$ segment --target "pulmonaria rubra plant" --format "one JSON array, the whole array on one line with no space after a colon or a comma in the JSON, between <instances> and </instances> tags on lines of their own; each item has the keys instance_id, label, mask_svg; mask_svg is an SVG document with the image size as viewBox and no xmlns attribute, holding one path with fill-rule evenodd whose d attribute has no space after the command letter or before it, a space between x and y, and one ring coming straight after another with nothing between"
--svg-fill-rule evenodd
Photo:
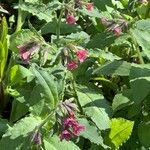
<instances>
[{"instance_id":1,"label":"pulmonaria rubra plant","mask_svg":"<svg viewBox=\"0 0 150 150\"><path fill-rule=\"evenodd\" d=\"M77 68L79 68L77 67L81 64L79 63L82 63L87 59L88 55L88 51L84 49L80 49L78 50L75 46L75 52L73 51L74 52L70 52L74 55L75 59L74 60L70 58L68 59L67 66L68 70L75 70Z\"/></svg>"},{"instance_id":2,"label":"pulmonaria rubra plant","mask_svg":"<svg viewBox=\"0 0 150 150\"><path fill-rule=\"evenodd\" d=\"M150 149L150 74L150 0L0 0L0 150L104 150L146 150Z\"/></svg>"},{"instance_id":3,"label":"pulmonaria rubra plant","mask_svg":"<svg viewBox=\"0 0 150 150\"><path fill-rule=\"evenodd\" d=\"M29 63L29 61L31 57L39 48L40 47L38 43L34 42L28 42L30 43L25 43L17 46L17 47L19 50L20 57L25 63Z\"/></svg>"},{"instance_id":4,"label":"pulmonaria rubra plant","mask_svg":"<svg viewBox=\"0 0 150 150\"><path fill-rule=\"evenodd\" d=\"M75 24L76 22L75 16L72 14L68 14L66 17L66 22L69 24Z\"/></svg>"},{"instance_id":5,"label":"pulmonaria rubra plant","mask_svg":"<svg viewBox=\"0 0 150 150\"><path fill-rule=\"evenodd\" d=\"M67 64L67 69L70 70L76 70L74 69L78 68L78 63L74 60L69 60Z\"/></svg>"},{"instance_id":6,"label":"pulmonaria rubra plant","mask_svg":"<svg viewBox=\"0 0 150 150\"><path fill-rule=\"evenodd\" d=\"M84 126L80 124L79 123L76 118L75 115L75 113L74 112L70 112L68 117L65 117L62 121L62 131L60 136L61 140L65 139L66 140L70 140L70 139L80 135L81 132L85 130L85 126Z\"/></svg>"},{"instance_id":7,"label":"pulmonaria rubra plant","mask_svg":"<svg viewBox=\"0 0 150 150\"><path fill-rule=\"evenodd\" d=\"M87 50L78 50L77 52L76 50L76 55L78 59L81 63L85 61L88 56L88 54Z\"/></svg>"},{"instance_id":8,"label":"pulmonaria rubra plant","mask_svg":"<svg viewBox=\"0 0 150 150\"><path fill-rule=\"evenodd\" d=\"M89 11L93 11L94 8L93 3L87 3L86 5L86 9Z\"/></svg>"}]
</instances>

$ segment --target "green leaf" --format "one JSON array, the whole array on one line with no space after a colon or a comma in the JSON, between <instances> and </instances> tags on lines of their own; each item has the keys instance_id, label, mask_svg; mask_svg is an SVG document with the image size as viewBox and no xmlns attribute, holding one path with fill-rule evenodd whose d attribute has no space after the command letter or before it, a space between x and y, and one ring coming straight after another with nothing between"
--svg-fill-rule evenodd
<instances>
[{"instance_id":1,"label":"green leaf","mask_svg":"<svg viewBox=\"0 0 150 150\"><path fill-rule=\"evenodd\" d=\"M48 102L52 110L57 104L58 102L58 96L57 85L55 81L54 82L54 77L46 72L46 71L39 68L34 64L34 65L32 65L31 69L36 78L36 82L42 87L43 95L44 93L43 97L45 98L46 102Z\"/></svg>"},{"instance_id":2,"label":"green leaf","mask_svg":"<svg viewBox=\"0 0 150 150\"><path fill-rule=\"evenodd\" d=\"M130 80L141 77L149 77L150 73L150 65L148 64L132 64L130 71Z\"/></svg>"},{"instance_id":3,"label":"green leaf","mask_svg":"<svg viewBox=\"0 0 150 150\"><path fill-rule=\"evenodd\" d=\"M107 102L101 94L97 91L90 88L88 88L84 86L79 86L81 87L77 87L77 94L80 105L83 107L83 110L87 116L91 118L92 120L97 126L100 130L104 130L109 128L110 126L110 121L108 115L109 114L111 114L111 110L108 103Z\"/></svg>"},{"instance_id":4,"label":"green leaf","mask_svg":"<svg viewBox=\"0 0 150 150\"><path fill-rule=\"evenodd\" d=\"M93 37L89 42L87 45L88 48L97 48L104 49L105 47L109 47L114 41L116 38L115 36L109 33L99 33Z\"/></svg>"},{"instance_id":5,"label":"green leaf","mask_svg":"<svg viewBox=\"0 0 150 150\"><path fill-rule=\"evenodd\" d=\"M141 144L147 148L149 148L150 146L150 141L149 143L150 135L150 122L141 122L138 127L138 136L140 140Z\"/></svg>"},{"instance_id":6,"label":"green leaf","mask_svg":"<svg viewBox=\"0 0 150 150\"><path fill-rule=\"evenodd\" d=\"M122 109L124 107L129 105L130 104L130 100L125 96L121 93L122 94L119 94L115 95L115 96L113 100L112 107L114 111L116 111Z\"/></svg>"},{"instance_id":7,"label":"green leaf","mask_svg":"<svg viewBox=\"0 0 150 150\"><path fill-rule=\"evenodd\" d=\"M78 119L79 123L80 123L85 126L85 131L81 132L80 136L84 137L84 138L88 139L93 143L98 144L96 145L100 145L105 149L106 149L109 147L107 146L103 143L103 137L102 139L101 135L99 135L97 128L94 126L89 124L88 120L84 118L85 119L81 118L83 119Z\"/></svg>"},{"instance_id":8,"label":"green leaf","mask_svg":"<svg viewBox=\"0 0 150 150\"><path fill-rule=\"evenodd\" d=\"M6 132L9 127L9 124L7 120L3 119L0 118L0 137Z\"/></svg>"},{"instance_id":9,"label":"green leaf","mask_svg":"<svg viewBox=\"0 0 150 150\"><path fill-rule=\"evenodd\" d=\"M1 22L0 25L0 40L3 44L7 41L6 36L7 38L8 29L7 22L5 17L3 17Z\"/></svg>"},{"instance_id":10,"label":"green leaf","mask_svg":"<svg viewBox=\"0 0 150 150\"><path fill-rule=\"evenodd\" d=\"M139 77L141 78L137 78L130 81L131 87L131 92L130 99L131 99L137 104L141 103L150 93L150 77Z\"/></svg>"},{"instance_id":11,"label":"green leaf","mask_svg":"<svg viewBox=\"0 0 150 150\"><path fill-rule=\"evenodd\" d=\"M28 145L29 147L31 142L30 140L32 135L32 131L36 128L34 127L38 126L41 122L42 121L38 118L32 117L34 116L30 116L22 119L18 122L12 127L9 128L6 133L5 133L0 141L0 144L1 150L18 150L22 149L23 150L28 149Z\"/></svg>"},{"instance_id":12,"label":"green leaf","mask_svg":"<svg viewBox=\"0 0 150 150\"><path fill-rule=\"evenodd\" d=\"M22 44L30 42L35 41L39 43L40 40L38 35L31 31L32 30L26 29L24 29L20 31L16 33L15 32L12 36L11 34L10 41L10 47L9 47L13 52L18 53L19 50L18 50L17 46Z\"/></svg>"},{"instance_id":13,"label":"green leaf","mask_svg":"<svg viewBox=\"0 0 150 150\"><path fill-rule=\"evenodd\" d=\"M64 141L66 140L60 141L60 138L56 136L55 136L53 137L52 137L48 139L44 139L44 142L45 150L80 150L80 148L72 142L70 141Z\"/></svg>"},{"instance_id":14,"label":"green leaf","mask_svg":"<svg viewBox=\"0 0 150 150\"><path fill-rule=\"evenodd\" d=\"M58 1L56 0L47 4L46 5L42 3L38 4L34 3L28 3L28 2L20 4L19 7L20 8L24 11L26 11L30 13L33 13L31 14L36 16L41 20L45 20L47 22L53 21L52 20L54 17L53 12L56 10L61 8L61 3Z\"/></svg>"},{"instance_id":15,"label":"green leaf","mask_svg":"<svg viewBox=\"0 0 150 150\"><path fill-rule=\"evenodd\" d=\"M143 51L148 58L150 59L150 41L149 43L150 32L149 32L145 30L144 31L142 30L136 29L132 29L130 30L132 35L137 42L139 46L141 46Z\"/></svg>"},{"instance_id":16,"label":"green leaf","mask_svg":"<svg viewBox=\"0 0 150 150\"><path fill-rule=\"evenodd\" d=\"M108 6L112 7L113 5L112 6L112 1L110 0L104 0L106 1L102 0L93 0L95 6L101 10L102 11L107 10L107 6Z\"/></svg>"},{"instance_id":17,"label":"green leaf","mask_svg":"<svg viewBox=\"0 0 150 150\"><path fill-rule=\"evenodd\" d=\"M12 85L14 85L20 82L22 81L20 80L22 80L29 77L34 77L34 76L31 72L31 71L24 67L20 65L14 65L10 70L9 77L11 86Z\"/></svg>"},{"instance_id":18,"label":"green leaf","mask_svg":"<svg viewBox=\"0 0 150 150\"><path fill-rule=\"evenodd\" d=\"M4 71L6 66L8 54L7 38L7 34L8 30L7 22L5 17L3 17L1 22L0 25L0 83L4 75Z\"/></svg>"},{"instance_id":19,"label":"green leaf","mask_svg":"<svg viewBox=\"0 0 150 150\"><path fill-rule=\"evenodd\" d=\"M94 70L93 74L100 75L112 75L125 76L129 76L131 66L130 63L124 61L120 61L114 60L116 61L110 62L108 63L102 66L101 66L95 70Z\"/></svg>"},{"instance_id":20,"label":"green leaf","mask_svg":"<svg viewBox=\"0 0 150 150\"><path fill-rule=\"evenodd\" d=\"M62 22L60 28L60 34L63 35L67 34L74 33L81 31L81 27L80 26L75 24L76 25L71 25L67 24L64 22ZM46 34L51 33L55 34L56 32L57 24L55 20L53 20L53 21L46 24L42 27L40 31L42 35L43 34Z\"/></svg>"},{"instance_id":21,"label":"green leaf","mask_svg":"<svg viewBox=\"0 0 150 150\"><path fill-rule=\"evenodd\" d=\"M109 137L111 141L115 146L116 150L117 149L124 143L128 140L132 132L133 126L134 126L134 122L132 121L127 120L122 118L115 118L111 120L111 127Z\"/></svg>"}]
</instances>

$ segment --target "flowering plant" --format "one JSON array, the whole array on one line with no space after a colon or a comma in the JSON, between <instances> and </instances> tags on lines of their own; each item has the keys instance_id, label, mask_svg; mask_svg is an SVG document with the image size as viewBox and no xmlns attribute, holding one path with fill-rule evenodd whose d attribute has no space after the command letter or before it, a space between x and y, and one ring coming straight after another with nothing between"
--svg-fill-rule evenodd
<instances>
[{"instance_id":1,"label":"flowering plant","mask_svg":"<svg viewBox=\"0 0 150 150\"><path fill-rule=\"evenodd\" d=\"M150 111L150 50L150 1L146 0L78 0L1 0L0 7L0 150L101 150L113 150L117 149L124 150L145 150L150 148L150 125L149 121Z\"/></svg>"}]
</instances>

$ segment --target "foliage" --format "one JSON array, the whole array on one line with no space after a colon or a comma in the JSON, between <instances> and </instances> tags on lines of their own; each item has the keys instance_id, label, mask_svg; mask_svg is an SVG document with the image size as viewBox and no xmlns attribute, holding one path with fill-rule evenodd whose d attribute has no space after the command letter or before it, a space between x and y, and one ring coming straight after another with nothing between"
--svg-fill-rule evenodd
<instances>
[{"instance_id":1,"label":"foliage","mask_svg":"<svg viewBox=\"0 0 150 150\"><path fill-rule=\"evenodd\" d=\"M0 8L0 150L7 150L86 150L113 150L117 149L124 150L142 150L150 149L150 54L150 1L146 0L121 0L119 1L111 0L25 0L2 0Z\"/></svg>"}]
</instances>

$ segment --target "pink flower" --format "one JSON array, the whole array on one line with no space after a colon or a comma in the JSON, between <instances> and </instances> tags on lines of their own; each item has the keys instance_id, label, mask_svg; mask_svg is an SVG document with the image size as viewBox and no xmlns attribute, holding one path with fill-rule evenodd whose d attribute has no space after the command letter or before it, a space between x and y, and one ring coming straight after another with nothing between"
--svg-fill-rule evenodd
<instances>
[{"instance_id":1,"label":"pink flower","mask_svg":"<svg viewBox=\"0 0 150 150\"><path fill-rule=\"evenodd\" d=\"M26 63L28 63L32 54L36 52L35 51L39 48L40 45L38 43L34 42L30 42L28 43L22 44L17 46L17 47L19 50L20 58Z\"/></svg>"},{"instance_id":2,"label":"pink flower","mask_svg":"<svg viewBox=\"0 0 150 150\"><path fill-rule=\"evenodd\" d=\"M145 4L149 1L145 0L140 0L138 1L142 4Z\"/></svg>"},{"instance_id":3,"label":"pink flower","mask_svg":"<svg viewBox=\"0 0 150 150\"><path fill-rule=\"evenodd\" d=\"M89 3L86 5L86 9L89 11L93 11L93 7L94 9L93 4L94 3Z\"/></svg>"},{"instance_id":4,"label":"pink flower","mask_svg":"<svg viewBox=\"0 0 150 150\"><path fill-rule=\"evenodd\" d=\"M73 124L73 134L77 136L79 136L80 133L85 130L85 126L81 125L80 124L76 122L77 123Z\"/></svg>"},{"instance_id":5,"label":"pink flower","mask_svg":"<svg viewBox=\"0 0 150 150\"><path fill-rule=\"evenodd\" d=\"M67 69L69 70L73 70L77 68L78 66L77 62L73 60L72 60L68 62L67 65Z\"/></svg>"},{"instance_id":6,"label":"pink flower","mask_svg":"<svg viewBox=\"0 0 150 150\"><path fill-rule=\"evenodd\" d=\"M72 15L67 15L66 20L67 23L70 24L75 24L76 20L74 16Z\"/></svg>"},{"instance_id":7,"label":"pink flower","mask_svg":"<svg viewBox=\"0 0 150 150\"><path fill-rule=\"evenodd\" d=\"M60 138L62 141L64 139L68 141L69 140L71 139L71 133L69 131L65 130L63 131L62 132Z\"/></svg>"},{"instance_id":8,"label":"pink flower","mask_svg":"<svg viewBox=\"0 0 150 150\"><path fill-rule=\"evenodd\" d=\"M64 119L62 125L63 123L63 130L61 134L61 139L65 139L68 140L73 137L75 136L79 136L80 133L85 130L85 126L82 125L78 123L78 121L76 120L74 112L72 112L68 115L70 116Z\"/></svg>"},{"instance_id":9,"label":"pink flower","mask_svg":"<svg viewBox=\"0 0 150 150\"><path fill-rule=\"evenodd\" d=\"M27 63L28 63L30 58L31 54L27 49L25 45L18 45L17 48L21 50L19 51L21 59Z\"/></svg>"},{"instance_id":10,"label":"pink flower","mask_svg":"<svg viewBox=\"0 0 150 150\"><path fill-rule=\"evenodd\" d=\"M120 35L122 31L121 27L118 26L118 27L113 28L112 31L116 36L119 36Z\"/></svg>"},{"instance_id":11,"label":"pink flower","mask_svg":"<svg viewBox=\"0 0 150 150\"><path fill-rule=\"evenodd\" d=\"M78 50L76 53L76 55L78 58L80 62L84 62L87 57L88 53L86 50Z\"/></svg>"}]
</instances>

